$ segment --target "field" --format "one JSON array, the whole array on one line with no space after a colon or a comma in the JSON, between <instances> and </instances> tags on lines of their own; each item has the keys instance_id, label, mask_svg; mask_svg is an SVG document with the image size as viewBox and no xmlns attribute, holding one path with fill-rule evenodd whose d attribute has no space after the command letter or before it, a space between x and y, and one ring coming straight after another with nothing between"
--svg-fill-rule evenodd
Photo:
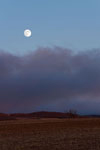
<instances>
[{"instance_id":1,"label":"field","mask_svg":"<svg viewBox=\"0 0 100 150\"><path fill-rule=\"evenodd\" d=\"M6 121L0 121L0 150L100 150L100 119L93 118L87 119L89 118L85 119L81 118L83 119L22 119Z\"/></svg>"}]
</instances>

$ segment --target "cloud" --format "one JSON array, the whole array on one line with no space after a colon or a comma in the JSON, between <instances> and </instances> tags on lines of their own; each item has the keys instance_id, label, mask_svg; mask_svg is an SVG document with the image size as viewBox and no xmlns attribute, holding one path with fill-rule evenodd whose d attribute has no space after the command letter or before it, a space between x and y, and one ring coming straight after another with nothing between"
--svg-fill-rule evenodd
<instances>
[{"instance_id":1,"label":"cloud","mask_svg":"<svg viewBox=\"0 0 100 150\"><path fill-rule=\"evenodd\" d=\"M14 54L0 52L0 112L28 112L45 109L59 111L63 111L72 107L84 113L95 112L99 113L100 95L100 50L95 50L80 52L75 53L74 51L64 48L58 47L52 48L40 48L26 55L21 56L13 55Z\"/></svg>"}]
</instances>

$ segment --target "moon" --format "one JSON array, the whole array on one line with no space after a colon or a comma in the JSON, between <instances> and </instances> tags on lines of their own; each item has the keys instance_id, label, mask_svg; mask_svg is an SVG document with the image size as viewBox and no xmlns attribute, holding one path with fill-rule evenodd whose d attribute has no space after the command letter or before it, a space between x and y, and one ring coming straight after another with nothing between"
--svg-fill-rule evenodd
<instances>
[{"instance_id":1,"label":"moon","mask_svg":"<svg viewBox=\"0 0 100 150\"><path fill-rule=\"evenodd\" d=\"M25 30L24 31L24 36L27 37L31 37L32 33L31 30L27 29Z\"/></svg>"}]
</instances>

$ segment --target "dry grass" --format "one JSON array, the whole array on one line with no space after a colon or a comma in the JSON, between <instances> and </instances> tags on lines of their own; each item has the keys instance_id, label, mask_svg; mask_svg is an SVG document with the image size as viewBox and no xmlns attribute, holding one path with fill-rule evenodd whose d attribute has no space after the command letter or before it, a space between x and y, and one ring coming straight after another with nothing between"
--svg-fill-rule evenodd
<instances>
[{"instance_id":1,"label":"dry grass","mask_svg":"<svg viewBox=\"0 0 100 150\"><path fill-rule=\"evenodd\" d=\"M20 120L6 121L1 121L0 124L0 150L100 150L100 119L33 119L35 120L29 119L18 119Z\"/></svg>"}]
</instances>

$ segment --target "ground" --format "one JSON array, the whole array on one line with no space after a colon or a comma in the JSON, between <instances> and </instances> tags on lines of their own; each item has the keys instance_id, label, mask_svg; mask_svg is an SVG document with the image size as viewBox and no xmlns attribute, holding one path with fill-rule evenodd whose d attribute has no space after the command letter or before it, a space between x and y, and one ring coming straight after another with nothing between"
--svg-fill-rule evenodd
<instances>
[{"instance_id":1,"label":"ground","mask_svg":"<svg viewBox=\"0 0 100 150\"><path fill-rule=\"evenodd\" d=\"M0 150L100 150L100 119L93 118L87 119L89 118L85 119L81 118L83 119L21 119L10 121L0 121Z\"/></svg>"}]
</instances>

